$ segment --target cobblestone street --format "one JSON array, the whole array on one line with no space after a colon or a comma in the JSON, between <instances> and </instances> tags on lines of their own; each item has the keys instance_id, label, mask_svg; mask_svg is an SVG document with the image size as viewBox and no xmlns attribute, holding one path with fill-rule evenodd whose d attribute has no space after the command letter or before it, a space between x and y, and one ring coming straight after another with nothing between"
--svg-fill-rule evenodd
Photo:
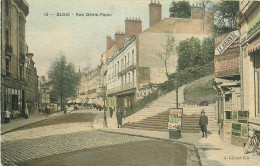
<instances>
[{"instance_id":1,"label":"cobblestone street","mask_svg":"<svg viewBox=\"0 0 260 166\"><path fill-rule=\"evenodd\" d=\"M58 154L80 150L84 149L110 145L127 143L132 142L148 140L149 139L139 137L129 136L117 134L106 133L92 130L94 131L81 132L69 134L48 136L35 139L26 139L18 140L3 142L2 145L2 161L3 165L15 165L26 161L44 157L53 155Z\"/></svg>"},{"instance_id":2,"label":"cobblestone street","mask_svg":"<svg viewBox=\"0 0 260 166\"><path fill-rule=\"evenodd\" d=\"M11 165L51 165L102 165L134 165L170 165L173 163L177 163L180 165L185 165L187 157L187 147L184 145L174 143L166 141L161 141L150 138L101 131L93 129L93 123L103 123L103 112L97 112L96 110L88 109L83 109L71 112L65 116L63 115L48 119L28 126L19 130L13 131L3 135L1 141L1 161L4 166ZM79 115L85 116L87 115L92 116L93 113L97 114L95 122L89 121L87 117L80 117L84 120L80 120ZM110 127L112 124L111 118L108 118ZM77 117L78 121L74 119Z\"/></svg>"}]
</instances>

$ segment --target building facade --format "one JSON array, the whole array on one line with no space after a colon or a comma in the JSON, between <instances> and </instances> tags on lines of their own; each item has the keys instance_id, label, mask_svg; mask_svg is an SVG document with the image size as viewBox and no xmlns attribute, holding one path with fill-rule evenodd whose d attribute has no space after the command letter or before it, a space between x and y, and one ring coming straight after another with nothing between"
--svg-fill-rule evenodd
<instances>
[{"instance_id":1,"label":"building facade","mask_svg":"<svg viewBox=\"0 0 260 166\"><path fill-rule=\"evenodd\" d=\"M122 107L124 108L133 106L133 103L152 92L160 84L167 80L164 63L156 53L161 52L168 36L173 36L175 39L175 45L177 46L179 42L191 37L195 37L201 40L207 37L213 37L214 32L213 21L213 13L204 13L204 8L196 6L198 7L193 6L191 11L192 18L187 19L179 18L166 18L161 21L161 9L162 5L158 2L151 2L149 11L150 17L150 27L142 32L134 34L134 33L126 38L123 47L117 50L114 56L107 61L107 83L108 105L113 108ZM176 70L178 57L176 53L168 59L168 72L173 74ZM134 32L139 32L138 30Z\"/></svg>"},{"instance_id":2,"label":"building facade","mask_svg":"<svg viewBox=\"0 0 260 166\"><path fill-rule=\"evenodd\" d=\"M39 88L39 104L38 109L43 112L45 107L49 108L51 106L50 95L50 90L51 92L50 86L49 86L45 77L46 76L41 76L39 79L38 90Z\"/></svg>"},{"instance_id":3,"label":"building facade","mask_svg":"<svg viewBox=\"0 0 260 166\"><path fill-rule=\"evenodd\" d=\"M240 141L246 138L243 137L238 137L236 131L231 127L237 126L238 121L242 123L240 118L242 118L237 116L246 113L241 110L241 94L240 87L241 89L240 80L240 58L239 31L238 30L215 37L215 55L214 59L215 67L215 73L214 84L218 92L217 109L219 126L219 130L222 137L226 141L231 142L235 144Z\"/></svg>"},{"instance_id":4,"label":"building facade","mask_svg":"<svg viewBox=\"0 0 260 166\"><path fill-rule=\"evenodd\" d=\"M27 53L25 59L26 57L25 70L25 81L27 86L26 87L25 93L26 99L26 107L28 110L30 114L37 113L38 111L39 101L38 94L39 96L38 84L38 80L39 78L37 74L37 70L35 66L34 66L35 64L33 60L33 54L31 53Z\"/></svg>"},{"instance_id":5,"label":"building facade","mask_svg":"<svg viewBox=\"0 0 260 166\"><path fill-rule=\"evenodd\" d=\"M1 116L4 111L8 110L11 112L15 111L23 115L26 106L25 95L26 88L25 75L25 62L26 52L25 29L26 17L29 13L29 6L25 0L2 0L1 3L2 8L1 21L1 39L2 41L1 46L2 50L1 61L1 98L2 102L1 111Z\"/></svg>"},{"instance_id":6,"label":"building facade","mask_svg":"<svg viewBox=\"0 0 260 166\"><path fill-rule=\"evenodd\" d=\"M248 111L249 113L249 121L248 119L249 124L256 128L260 129L260 69L260 1L250 1L246 0L239 2L239 10L240 10L238 23L240 32L240 55L241 63L240 61L241 69L241 110Z\"/></svg>"}]
</instances>

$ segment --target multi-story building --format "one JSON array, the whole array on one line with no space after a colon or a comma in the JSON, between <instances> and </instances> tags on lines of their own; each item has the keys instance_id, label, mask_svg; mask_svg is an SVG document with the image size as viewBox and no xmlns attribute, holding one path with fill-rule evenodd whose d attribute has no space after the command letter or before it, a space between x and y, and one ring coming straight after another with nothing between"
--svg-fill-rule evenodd
<instances>
[{"instance_id":1,"label":"multi-story building","mask_svg":"<svg viewBox=\"0 0 260 166\"><path fill-rule=\"evenodd\" d=\"M103 106L103 100L101 96L100 97L102 83L101 78L101 70L100 66L97 66L97 68L88 72L87 74L86 83L86 97L88 100L88 104L94 104L98 105Z\"/></svg>"},{"instance_id":2,"label":"multi-story building","mask_svg":"<svg viewBox=\"0 0 260 166\"><path fill-rule=\"evenodd\" d=\"M162 5L158 2L151 2L149 6L150 22L150 27L143 32L139 32L140 26L132 26L138 29L133 31L132 35L127 35L124 44L121 49L117 49L116 54L107 61L107 85L108 103L112 107L131 107L134 102L149 94L157 85L167 80L164 63L158 56L158 52L161 52L168 36L173 36L175 39L175 45L177 46L179 42L191 37L195 37L201 40L207 37L213 37L214 32L213 13L204 13L204 7L193 6L191 10L191 18L166 18L161 21L161 11ZM173 73L177 70L177 61L178 57L176 53L168 59L168 72ZM128 34L127 23L125 26L126 34ZM132 20L126 19L129 21L134 21Z\"/></svg>"},{"instance_id":3,"label":"multi-story building","mask_svg":"<svg viewBox=\"0 0 260 166\"><path fill-rule=\"evenodd\" d=\"M1 59L1 100L2 105L1 110L1 116L4 110L8 110L12 112L17 110L23 116L26 105L25 99L26 83L24 79L25 75L25 55L26 51L25 30L26 17L29 12L29 6L25 0L2 0L1 3L2 12L1 17L1 46L2 50Z\"/></svg>"},{"instance_id":4,"label":"multi-story building","mask_svg":"<svg viewBox=\"0 0 260 166\"><path fill-rule=\"evenodd\" d=\"M244 0L239 2L239 10L240 10L238 23L240 32L240 62L241 70L240 68L241 76L241 111L248 111L249 115L248 123L254 127L259 129L260 123L260 1L252 1ZM241 135L243 135L243 129L242 129ZM243 126L240 127L243 128Z\"/></svg>"},{"instance_id":5,"label":"multi-story building","mask_svg":"<svg viewBox=\"0 0 260 166\"><path fill-rule=\"evenodd\" d=\"M50 86L49 86L47 81L45 77L46 76L41 76L39 79L38 90L39 88L39 108L41 111L44 110L45 107L50 107L50 90L51 92Z\"/></svg>"},{"instance_id":6,"label":"multi-story building","mask_svg":"<svg viewBox=\"0 0 260 166\"><path fill-rule=\"evenodd\" d=\"M240 80L240 69L239 64L240 56L239 35L239 31L238 30L215 37L215 79L214 77L215 84L214 84L218 92L217 111L218 115L218 119L220 130L220 134L225 141L232 142L236 142L236 136L232 136L232 126L236 125L237 121L237 114L241 114L241 103Z\"/></svg>"},{"instance_id":7,"label":"multi-story building","mask_svg":"<svg viewBox=\"0 0 260 166\"><path fill-rule=\"evenodd\" d=\"M26 100L26 107L27 107L29 112L32 113L37 113L38 111L38 106L39 102L38 97L38 80L39 78L37 74L37 70L35 66L34 67L33 55L32 53L28 53L26 54L25 73L25 81L27 85L25 92Z\"/></svg>"}]
</instances>

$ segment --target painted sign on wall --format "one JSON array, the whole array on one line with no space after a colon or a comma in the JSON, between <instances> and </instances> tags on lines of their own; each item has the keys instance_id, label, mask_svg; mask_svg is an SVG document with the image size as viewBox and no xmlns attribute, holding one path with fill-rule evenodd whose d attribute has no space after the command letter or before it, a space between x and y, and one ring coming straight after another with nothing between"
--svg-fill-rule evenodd
<instances>
[{"instance_id":1,"label":"painted sign on wall","mask_svg":"<svg viewBox=\"0 0 260 166\"><path fill-rule=\"evenodd\" d=\"M229 47L239 36L239 31L237 30L238 31L234 31L229 34L219 45L220 46L216 47L215 51L215 55L219 55L224 53L227 48L229 48Z\"/></svg>"},{"instance_id":2,"label":"painted sign on wall","mask_svg":"<svg viewBox=\"0 0 260 166\"><path fill-rule=\"evenodd\" d=\"M215 57L215 71L216 77L221 77L234 75L238 75L240 73L239 70L239 52L233 52L232 54L224 55L220 55Z\"/></svg>"},{"instance_id":3,"label":"painted sign on wall","mask_svg":"<svg viewBox=\"0 0 260 166\"><path fill-rule=\"evenodd\" d=\"M182 112L183 112L182 108L170 108L169 116L168 129L170 129L181 130L182 118Z\"/></svg>"}]
</instances>

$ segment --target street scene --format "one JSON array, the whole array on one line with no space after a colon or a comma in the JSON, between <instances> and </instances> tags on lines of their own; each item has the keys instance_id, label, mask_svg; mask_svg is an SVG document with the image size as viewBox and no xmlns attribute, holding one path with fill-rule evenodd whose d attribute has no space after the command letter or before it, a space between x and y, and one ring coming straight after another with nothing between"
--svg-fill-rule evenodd
<instances>
[{"instance_id":1,"label":"street scene","mask_svg":"<svg viewBox=\"0 0 260 166\"><path fill-rule=\"evenodd\" d=\"M1 165L6 166L72 166L138 166L199 166L260 165L260 1L186 1L122 0L118 1L92 0L1 0L1 154Z\"/></svg>"}]
</instances>

